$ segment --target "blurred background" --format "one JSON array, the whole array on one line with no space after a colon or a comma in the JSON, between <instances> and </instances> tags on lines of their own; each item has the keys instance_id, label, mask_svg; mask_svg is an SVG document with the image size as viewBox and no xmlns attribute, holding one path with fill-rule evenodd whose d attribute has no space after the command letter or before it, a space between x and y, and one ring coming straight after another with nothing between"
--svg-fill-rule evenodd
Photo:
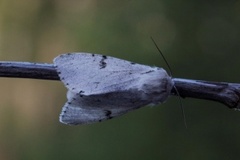
<instances>
[{"instance_id":1,"label":"blurred background","mask_svg":"<svg viewBox=\"0 0 240 160\"><path fill-rule=\"evenodd\" d=\"M201 79L205 80L233 82L240 83L239 74L240 60L240 0L220 1L209 1L197 0L193 1L143 0L134 1L96 0L23 0L19 1L9 0L0 0L0 61L23 61L52 63L53 58L62 53L71 52L84 52L99 53L149 65L160 66L166 68L163 59L157 51L150 38L151 35L155 40L167 59L173 71L173 76L178 78ZM187 120L188 129L184 128L184 123L181 113L178 97L170 97L166 103L155 107L145 107L114 119L100 123L80 126L69 126L61 124L58 120L59 113L66 100L66 89L60 81L53 81L10 78L0 78L0 160L82 159L89 160L97 159L114 160L176 159L209 159L214 160L239 158L240 140L240 112L231 110L219 103L208 101L192 99L184 99L183 103Z\"/></svg>"}]
</instances>

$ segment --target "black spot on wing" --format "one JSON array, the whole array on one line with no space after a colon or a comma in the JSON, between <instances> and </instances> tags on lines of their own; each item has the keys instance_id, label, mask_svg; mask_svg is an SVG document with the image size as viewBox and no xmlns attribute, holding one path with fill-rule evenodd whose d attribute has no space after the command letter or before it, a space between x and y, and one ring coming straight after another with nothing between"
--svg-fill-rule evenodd
<instances>
[{"instance_id":1,"label":"black spot on wing","mask_svg":"<svg viewBox=\"0 0 240 160\"><path fill-rule=\"evenodd\" d=\"M107 59L107 56L103 55L102 54L103 59Z\"/></svg>"},{"instance_id":2,"label":"black spot on wing","mask_svg":"<svg viewBox=\"0 0 240 160\"><path fill-rule=\"evenodd\" d=\"M78 92L80 93L78 94L81 94L85 92L82 90Z\"/></svg>"},{"instance_id":3,"label":"black spot on wing","mask_svg":"<svg viewBox=\"0 0 240 160\"><path fill-rule=\"evenodd\" d=\"M100 69L101 69L105 68L107 65L108 64L104 61L107 59L107 56L103 55L101 60L100 61L100 65L99 63Z\"/></svg>"},{"instance_id":4,"label":"black spot on wing","mask_svg":"<svg viewBox=\"0 0 240 160\"><path fill-rule=\"evenodd\" d=\"M106 115L107 119L111 119L112 117L111 116L112 112L109 110L104 110L105 114L105 117Z\"/></svg>"},{"instance_id":5,"label":"black spot on wing","mask_svg":"<svg viewBox=\"0 0 240 160\"><path fill-rule=\"evenodd\" d=\"M83 97L84 95L83 96L84 91L82 90L80 90L79 93L76 94L80 96L78 97Z\"/></svg>"},{"instance_id":6,"label":"black spot on wing","mask_svg":"<svg viewBox=\"0 0 240 160\"><path fill-rule=\"evenodd\" d=\"M154 72L154 70L150 70L148 71L140 74L147 74L153 72Z\"/></svg>"},{"instance_id":7,"label":"black spot on wing","mask_svg":"<svg viewBox=\"0 0 240 160\"><path fill-rule=\"evenodd\" d=\"M79 97L85 97L83 95L79 95Z\"/></svg>"}]
</instances>

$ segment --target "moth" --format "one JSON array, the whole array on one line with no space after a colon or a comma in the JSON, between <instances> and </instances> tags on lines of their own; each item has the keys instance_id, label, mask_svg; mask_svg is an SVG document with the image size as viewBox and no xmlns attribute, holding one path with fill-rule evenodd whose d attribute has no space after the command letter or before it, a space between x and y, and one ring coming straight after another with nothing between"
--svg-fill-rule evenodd
<instances>
[{"instance_id":1,"label":"moth","mask_svg":"<svg viewBox=\"0 0 240 160\"><path fill-rule=\"evenodd\" d=\"M86 53L70 53L66 54L62 54L54 59L54 65L56 68L61 81L64 83L68 90L67 95L67 101L63 107L59 119L62 123L71 125L86 124L97 122L110 119L147 105L154 105L162 103L168 98L174 85L172 79L163 68L155 67L139 64L124 60L108 56L98 54Z\"/></svg>"}]
</instances>

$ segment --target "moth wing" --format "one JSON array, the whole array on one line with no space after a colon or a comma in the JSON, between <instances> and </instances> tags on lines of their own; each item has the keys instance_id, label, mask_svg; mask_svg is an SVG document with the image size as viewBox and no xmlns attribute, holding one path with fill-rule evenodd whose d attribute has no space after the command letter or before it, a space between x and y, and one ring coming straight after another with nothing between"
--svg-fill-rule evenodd
<instances>
[{"instance_id":1,"label":"moth wing","mask_svg":"<svg viewBox=\"0 0 240 160\"><path fill-rule=\"evenodd\" d=\"M59 118L60 122L64 123L65 124L72 125L87 124L97 122L101 122L101 121L110 119L128 112L126 109L126 111L122 110L116 111L114 112L110 110L92 109L86 109L76 106L66 103L62 109L62 111Z\"/></svg>"},{"instance_id":2,"label":"moth wing","mask_svg":"<svg viewBox=\"0 0 240 160\"><path fill-rule=\"evenodd\" d=\"M109 92L117 90L123 90L129 87L129 85L134 85L140 76L141 73L150 71L154 68L145 65L137 64L124 60L112 57L95 54L85 53L70 53L68 54L64 54L59 56L54 59L54 64L57 70L59 76L61 80L69 90L76 93L80 93L84 95L101 94L105 92Z\"/></svg>"},{"instance_id":3,"label":"moth wing","mask_svg":"<svg viewBox=\"0 0 240 160\"><path fill-rule=\"evenodd\" d=\"M62 111L59 117L60 122L64 123L65 124L75 125L82 124L87 124L96 122L100 122L104 120L106 120L119 116L132 110L136 109L149 103L148 101L142 101L140 100L133 103L129 102L126 98L126 102L123 102L122 99L114 99L114 95L112 93L109 98L109 99L104 98L104 95L79 96L79 94L74 92L68 91L67 95L68 99L68 102L66 102L62 109Z\"/></svg>"}]
</instances>

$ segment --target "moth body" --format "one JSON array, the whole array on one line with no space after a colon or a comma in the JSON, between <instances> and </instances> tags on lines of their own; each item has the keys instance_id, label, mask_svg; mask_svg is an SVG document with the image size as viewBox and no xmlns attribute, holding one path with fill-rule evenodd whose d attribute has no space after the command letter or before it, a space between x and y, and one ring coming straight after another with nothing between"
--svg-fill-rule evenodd
<instances>
[{"instance_id":1,"label":"moth body","mask_svg":"<svg viewBox=\"0 0 240 160\"><path fill-rule=\"evenodd\" d=\"M64 83L68 90L67 97L68 100L65 104L60 115L60 122L67 124L86 124L106 120L121 115L130 111L150 104L155 105L164 102L169 96L174 83L171 78L164 69L157 67L152 67L127 61L112 57L97 54L83 53L71 53L69 54L64 54L59 56L54 59L54 63L61 81Z\"/></svg>"}]
</instances>

